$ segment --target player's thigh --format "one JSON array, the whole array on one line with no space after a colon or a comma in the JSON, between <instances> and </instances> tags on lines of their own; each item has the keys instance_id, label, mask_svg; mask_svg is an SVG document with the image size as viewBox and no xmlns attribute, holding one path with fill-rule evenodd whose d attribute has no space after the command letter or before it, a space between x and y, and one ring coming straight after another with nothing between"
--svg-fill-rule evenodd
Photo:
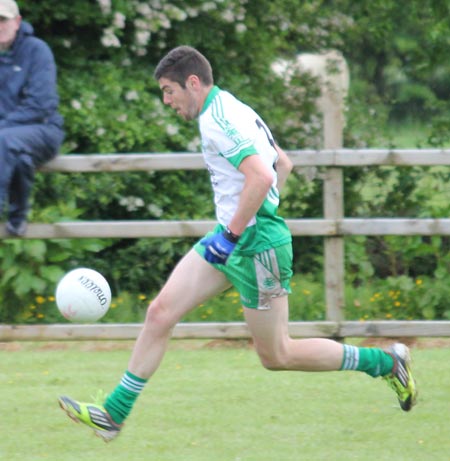
<instances>
[{"instance_id":1,"label":"player's thigh","mask_svg":"<svg viewBox=\"0 0 450 461\"><path fill-rule=\"evenodd\" d=\"M223 291L231 285L225 275L216 269L202 258L194 249L191 249L180 261L176 266L158 295L158 300L159 304L170 310L175 316L180 317L207 300Z\"/></svg>"},{"instance_id":2,"label":"player's thigh","mask_svg":"<svg viewBox=\"0 0 450 461\"><path fill-rule=\"evenodd\" d=\"M244 314L246 322L255 344L258 350L265 350L269 351L282 346L289 337L288 326L289 313L288 300L288 295L272 298L269 309L261 310L244 307Z\"/></svg>"}]
</instances>

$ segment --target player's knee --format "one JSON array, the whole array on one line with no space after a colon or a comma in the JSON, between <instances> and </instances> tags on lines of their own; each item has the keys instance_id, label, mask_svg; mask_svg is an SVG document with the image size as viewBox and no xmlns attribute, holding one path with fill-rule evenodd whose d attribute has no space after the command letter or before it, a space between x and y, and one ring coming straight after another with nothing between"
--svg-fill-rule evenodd
<instances>
[{"instance_id":1,"label":"player's knee","mask_svg":"<svg viewBox=\"0 0 450 461\"><path fill-rule=\"evenodd\" d=\"M284 354L279 352L278 353L272 352L266 352L258 351L259 358L262 366L268 370L273 371L278 371L287 369L287 360Z\"/></svg>"},{"instance_id":2,"label":"player's knee","mask_svg":"<svg viewBox=\"0 0 450 461\"><path fill-rule=\"evenodd\" d=\"M174 321L171 316L169 311L161 300L157 297L150 303L147 309L146 317L145 322L146 325L152 325L152 328L156 326L162 329L169 329L173 327Z\"/></svg>"}]
</instances>

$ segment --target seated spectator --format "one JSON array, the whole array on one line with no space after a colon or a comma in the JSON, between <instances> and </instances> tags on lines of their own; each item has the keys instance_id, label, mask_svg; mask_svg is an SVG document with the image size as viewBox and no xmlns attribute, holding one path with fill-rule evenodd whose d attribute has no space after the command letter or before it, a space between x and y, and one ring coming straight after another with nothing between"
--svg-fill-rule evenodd
<instances>
[{"instance_id":1,"label":"seated spectator","mask_svg":"<svg viewBox=\"0 0 450 461\"><path fill-rule=\"evenodd\" d=\"M56 156L64 139L63 120L58 111L59 98L57 93L56 66L52 52L46 43L34 36L33 26L22 20L16 1L10 0L0 0L0 217L8 204L6 230L10 236L23 236L26 231L31 191L34 181L34 173L36 168Z\"/></svg>"}]
</instances>

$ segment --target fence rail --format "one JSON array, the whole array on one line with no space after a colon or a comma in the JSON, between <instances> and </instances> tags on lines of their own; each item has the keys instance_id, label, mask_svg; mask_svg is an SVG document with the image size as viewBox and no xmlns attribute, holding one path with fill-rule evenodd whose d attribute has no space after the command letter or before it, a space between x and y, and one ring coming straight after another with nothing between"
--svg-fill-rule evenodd
<instances>
[{"instance_id":1,"label":"fence rail","mask_svg":"<svg viewBox=\"0 0 450 461\"><path fill-rule=\"evenodd\" d=\"M292 336L450 336L450 322L413 321L409 322L379 322L375 321L357 322L345 322L342 315L344 285L343 280L344 255L343 240L348 235L450 235L450 219L348 218L343 216L343 188L342 171L345 167L382 166L410 167L417 166L450 166L450 149L325 149L288 151L295 167L323 167L327 172L323 175L324 187L324 219L287 219L293 236L323 236L325 243L325 288L327 296L327 322L294 322L290 325ZM60 222L51 224L31 223L25 238L45 239L64 238L119 238L190 237L200 236L213 227L214 221L128 221ZM192 170L205 168L201 154L185 153L149 153L138 154L64 155L53 160L42 168L42 172L83 173L138 171ZM121 325L99 324L92 326L78 325L0 326L0 341L51 339L120 339L135 338L139 325ZM178 324L174 332L175 337L248 337L248 331L243 323L210 324L186 324ZM0 227L0 239L7 237L3 223Z\"/></svg>"},{"instance_id":2,"label":"fence rail","mask_svg":"<svg viewBox=\"0 0 450 461\"><path fill-rule=\"evenodd\" d=\"M109 221L95 222L62 222L50 224L30 223L26 238L128 238L201 236L214 225L212 221L150 221ZM349 218L329 219L289 219L287 222L294 236L322 236L371 235L450 235L450 219L384 218ZM325 149L317 150L288 151L289 155L296 167L309 167L313 166L330 167L371 166L421 166L450 165L450 149ZM193 153L147 153L145 154L112 154L66 155L58 157L41 169L45 172L82 173L139 171L197 170L205 168L201 154ZM324 208L334 201L332 196L343 193L332 184L330 193L324 195ZM4 227L0 224L0 238L7 238Z\"/></svg>"},{"instance_id":3,"label":"fence rail","mask_svg":"<svg viewBox=\"0 0 450 461\"><path fill-rule=\"evenodd\" d=\"M80 222L64 222L49 224L43 224L33 223L29 225L26 238L30 239L93 238L140 238L163 237L197 237L212 229L215 221L177 221L102 221ZM336 220L330 219L287 219L286 221L291 231L294 236L321 236L325 237L359 235L381 236L386 235L422 235L426 236L439 235L450 235L450 219L415 219L383 218L363 219L345 218ZM0 238L7 238L3 223L0 227Z\"/></svg>"},{"instance_id":4,"label":"fence rail","mask_svg":"<svg viewBox=\"0 0 450 461\"><path fill-rule=\"evenodd\" d=\"M323 149L319 150L290 150L288 154L295 166L323 166L327 167L372 166L419 166L450 165L450 149ZM72 173L82 172L171 170L192 170L204 168L204 162L201 153L141 153L119 154L69 154L58 157L44 166L42 171L48 171Z\"/></svg>"},{"instance_id":5,"label":"fence rail","mask_svg":"<svg viewBox=\"0 0 450 461\"><path fill-rule=\"evenodd\" d=\"M389 337L393 338L404 337L450 337L450 321L348 321L339 323L327 321L320 322L290 322L289 329L291 336L296 338L309 337L343 338L348 337ZM63 324L41 325L0 325L0 342L13 341L45 341L74 340L132 340L136 338L142 326L141 324L135 323L131 324L95 324L89 325ZM179 323L174 329L172 338L181 339L248 339L250 335L246 324L242 322L228 322L224 323L204 322L200 323Z\"/></svg>"}]
</instances>

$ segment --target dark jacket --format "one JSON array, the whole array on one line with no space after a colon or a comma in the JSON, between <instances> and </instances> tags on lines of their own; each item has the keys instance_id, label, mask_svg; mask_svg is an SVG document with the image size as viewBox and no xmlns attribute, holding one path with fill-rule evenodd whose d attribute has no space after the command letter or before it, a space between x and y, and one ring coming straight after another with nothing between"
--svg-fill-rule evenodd
<instances>
[{"instance_id":1,"label":"dark jacket","mask_svg":"<svg viewBox=\"0 0 450 461\"><path fill-rule=\"evenodd\" d=\"M11 126L37 124L51 124L62 128L63 120L58 111L59 98L57 92L56 67L52 51L45 42L34 36L34 30L30 23L22 21L15 40L10 50L5 53L0 53L0 129Z\"/></svg>"}]
</instances>

